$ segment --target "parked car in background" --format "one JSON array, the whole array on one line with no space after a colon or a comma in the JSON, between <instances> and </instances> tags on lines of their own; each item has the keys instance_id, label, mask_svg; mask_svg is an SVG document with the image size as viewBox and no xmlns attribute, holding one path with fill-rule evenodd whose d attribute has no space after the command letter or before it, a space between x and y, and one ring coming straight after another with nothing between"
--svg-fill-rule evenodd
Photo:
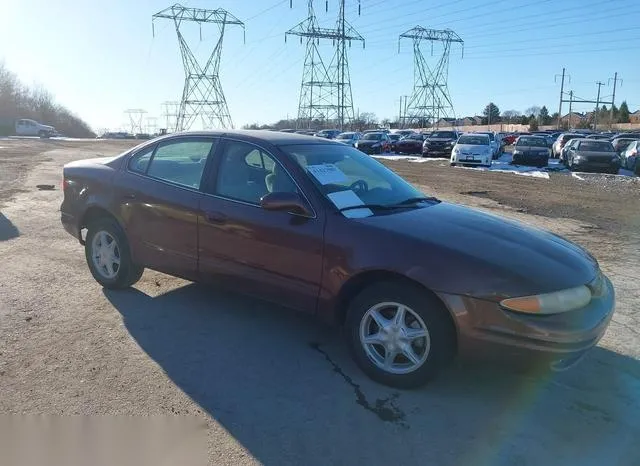
<instances>
[{"instance_id":1,"label":"parked car in background","mask_svg":"<svg viewBox=\"0 0 640 466\"><path fill-rule=\"evenodd\" d=\"M340 130L336 129L325 129L319 131L314 134L318 137L320 137L328 139L335 139L341 132Z\"/></svg>"},{"instance_id":2,"label":"parked car in background","mask_svg":"<svg viewBox=\"0 0 640 466\"><path fill-rule=\"evenodd\" d=\"M630 137L616 137L611 141L615 151L619 154L622 154L626 150L630 143L636 140L640 139L640 137L636 138Z\"/></svg>"},{"instance_id":3,"label":"parked car in background","mask_svg":"<svg viewBox=\"0 0 640 466\"><path fill-rule=\"evenodd\" d=\"M422 154L423 150L423 144L425 140L425 135L417 133L413 133L406 136L396 143L396 147L395 151L400 154Z\"/></svg>"},{"instance_id":4,"label":"parked car in background","mask_svg":"<svg viewBox=\"0 0 640 466\"><path fill-rule=\"evenodd\" d=\"M485 134L489 137L490 143L492 150L492 158L495 159L499 158L500 155L503 150L503 145L502 147L501 142L497 137L496 133L492 132L479 132L476 134Z\"/></svg>"},{"instance_id":5,"label":"parked car in background","mask_svg":"<svg viewBox=\"0 0 640 466\"><path fill-rule=\"evenodd\" d=\"M408 136L408 135L416 133L417 132L411 129L399 129L401 130L397 130L392 134L398 134L402 137Z\"/></svg>"},{"instance_id":6,"label":"parked car in background","mask_svg":"<svg viewBox=\"0 0 640 466\"><path fill-rule=\"evenodd\" d=\"M355 147L362 152L369 154L382 154L391 150L389 136L383 132L370 132L364 134L356 143Z\"/></svg>"},{"instance_id":7,"label":"parked car in background","mask_svg":"<svg viewBox=\"0 0 640 466\"><path fill-rule=\"evenodd\" d=\"M542 137L545 139L548 148L551 148L555 140L550 133L544 132L532 132L531 134L538 137Z\"/></svg>"},{"instance_id":8,"label":"parked car in background","mask_svg":"<svg viewBox=\"0 0 640 466\"><path fill-rule=\"evenodd\" d=\"M568 164L567 163L567 153L570 148L581 139L583 138L580 137L576 137L568 140L562 148L560 154L559 158L559 162L564 165Z\"/></svg>"},{"instance_id":9,"label":"parked car in background","mask_svg":"<svg viewBox=\"0 0 640 466\"><path fill-rule=\"evenodd\" d=\"M590 134L586 136L587 139L604 140L610 141L612 136L612 134L594 133L596 134Z\"/></svg>"},{"instance_id":10,"label":"parked car in background","mask_svg":"<svg viewBox=\"0 0 640 466\"><path fill-rule=\"evenodd\" d=\"M560 158L561 151L568 140L575 138L583 138L584 136L580 134L574 133L562 133L555 141L552 146L552 157L556 158Z\"/></svg>"},{"instance_id":11,"label":"parked car in background","mask_svg":"<svg viewBox=\"0 0 640 466\"><path fill-rule=\"evenodd\" d=\"M402 138L403 137L399 134L395 133L388 133L387 136L389 137L390 143L390 150L394 152L396 151L396 145Z\"/></svg>"},{"instance_id":12,"label":"parked car in background","mask_svg":"<svg viewBox=\"0 0 640 466\"><path fill-rule=\"evenodd\" d=\"M357 132L346 132L339 134L335 139L339 142L355 147L356 143L360 140L361 134Z\"/></svg>"},{"instance_id":13,"label":"parked car in background","mask_svg":"<svg viewBox=\"0 0 640 466\"><path fill-rule=\"evenodd\" d=\"M505 145L512 145L514 144L516 139L517 139L517 135L512 133L508 134L502 137L503 142L504 140Z\"/></svg>"},{"instance_id":14,"label":"parked car in background","mask_svg":"<svg viewBox=\"0 0 640 466\"><path fill-rule=\"evenodd\" d=\"M573 143L566 153L567 165L570 170L603 172L604 173L617 174L620 167L620 158L609 141L596 140L583 138Z\"/></svg>"},{"instance_id":15,"label":"parked car in background","mask_svg":"<svg viewBox=\"0 0 640 466\"><path fill-rule=\"evenodd\" d=\"M547 166L550 155L550 150L548 146L548 142L546 138L541 136L532 135L530 136L522 136L518 138L514 147L512 159L512 163L518 165L530 165L542 168Z\"/></svg>"},{"instance_id":16,"label":"parked car in background","mask_svg":"<svg viewBox=\"0 0 640 466\"><path fill-rule=\"evenodd\" d=\"M426 196L380 163L346 145L329 140L277 132L224 130L215 132L182 133L151 140L119 156L71 162L63 167L63 200L60 210L63 227L82 245L89 270L98 283L108 289L127 289L141 278L145 268L247 294L303 312L342 327L356 364L372 379L391 386L408 388L422 385L446 368L456 356L491 356L494 363L509 355L525 365L544 365L554 370L567 369L595 346L606 331L614 311L615 290L594 259L585 249L556 235L486 213ZM253 309L235 316L251 325L252 312L261 313L264 309ZM269 344L279 344L275 335L264 335Z\"/></svg>"},{"instance_id":17,"label":"parked car in background","mask_svg":"<svg viewBox=\"0 0 640 466\"><path fill-rule=\"evenodd\" d=\"M15 129L16 135L21 136L38 136L42 138L46 138L51 137L57 135L56 129L52 126L42 124L34 120L28 119L18 119L15 124Z\"/></svg>"},{"instance_id":18,"label":"parked car in background","mask_svg":"<svg viewBox=\"0 0 640 466\"><path fill-rule=\"evenodd\" d=\"M457 141L452 150L450 162L450 166L463 165L470 165L490 167L493 159L493 149L489 135L484 133L465 133L460 136Z\"/></svg>"},{"instance_id":19,"label":"parked car in background","mask_svg":"<svg viewBox=\"0 0 640 466\"><path fill-rule=\"evenodd\" d=\"M637 174L640 170L640 164L637 163L640 152L640 140L633 140L620 155L621 159L621 165L625 168L632 171Z\"/></svg>"},{"instance_id":20,"label":"parked car in background","mask_svg":"<svg viewBox=\"0 0 640 466\"><path fill-rule=\"evenodd\" d=\"M454 146L458 138L458 133L455 131L442 131L438 130L433 132L429 137L424 140L422 150L422 155L427 157L437 155L445 155L449 157Z\"/></svg>"}]
</instances>

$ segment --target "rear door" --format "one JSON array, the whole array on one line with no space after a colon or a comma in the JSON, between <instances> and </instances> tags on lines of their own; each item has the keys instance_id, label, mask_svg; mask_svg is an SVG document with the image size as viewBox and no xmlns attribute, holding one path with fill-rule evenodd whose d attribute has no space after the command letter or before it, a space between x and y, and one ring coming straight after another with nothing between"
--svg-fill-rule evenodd
<instances>
[{"instance_id":1,"label":"rear door","mask_svg":"<svg viewBox=\"0 0 640 466\"><path fill-rule=\"evenodd\" d=\"M319 208L315 209L313 216L301 216L282 211L267 211L260 207L260 198L270 192L295 191L304 194L281 162L271 153L262 147L248 142L229 139L225 141L216 156L216 161L210 181L204 189L208 193L201 202L202 212L199 224L199 270L203 279L225 284L246 293L310 313L315 311L321 280L324 220Z\"/></svg>"},{"instance_id":2,"label":"rear door","mask_svg":"<svg viewBox=\"0 0 640 466\"><path fill-rule=\"evenodd\" d=\"M185 136L168 139L133 154L116 183L116 194L122 220L126 229L135 261L153 269L190 279L197 278L198 213L202 196L200 187L205 167L218 142L215 137L195 137Z\"/></svg>"}]
</instances>

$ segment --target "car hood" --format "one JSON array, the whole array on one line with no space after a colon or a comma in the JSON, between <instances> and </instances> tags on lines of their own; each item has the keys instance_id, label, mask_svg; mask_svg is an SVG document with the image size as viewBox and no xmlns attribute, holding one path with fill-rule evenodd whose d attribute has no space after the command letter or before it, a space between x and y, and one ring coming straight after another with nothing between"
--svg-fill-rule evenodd
<instances>
[{"instance_id":1,"label":"car hood","mask_svg":"<svg viewBox=\"0 0 640 466\"><path fill-rule=\"evenodd\" d=\"M362 139L358 141L358 144L367 145L372 145L383 142L380 140L362 140Z\"/></svg>"},{"instance_id":2,"label":"car hood","mask_svg":"<svg viewBox=\"0 0 640 466\"><path fill-rule=\"evenodd\" d=\"M429 275L434 291L462 294L489 299L503 299L507 297L549 292L581 285L589 282L595 277L598 265L595 259L583 248L549 232L530 227L521 223L458 205L443 202L432 206L405 211L389 216L373 216L357 220L375 227L396 233L400 241L410 239L412 260L419 261Z\"/></svg>"}]
</instances>

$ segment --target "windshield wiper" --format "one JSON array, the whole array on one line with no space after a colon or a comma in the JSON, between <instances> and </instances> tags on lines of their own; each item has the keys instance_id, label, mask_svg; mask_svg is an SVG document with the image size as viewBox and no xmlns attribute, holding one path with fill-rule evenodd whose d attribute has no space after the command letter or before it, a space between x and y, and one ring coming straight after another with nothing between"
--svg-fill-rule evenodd
<instances>
[{"instance_id":1,"label":"windshield wiper","mask_svg":"<svg viewBox=\"0 0 640 466\"><path fill-rule=\"evenodd\" d=\"M415 197L409 198L398 203L393 206L404 206L424 201L441 202L436 198L432 196L423 196L421 197Z\"/></svg>"},{"instance_id":2,"label":"windshield wiper","mask_svg":"<svg viewBox=\"0 0 640 466\"><path fill-rule=\"evenodd\" d=\"M392 210L398 208L407 207L411 206L390 205L376 204L361 204L357 205L348 206L341 208L337 211L342 212L349 210L360 209L365 208L377 210Z\"/></svg>"}]
</instances>

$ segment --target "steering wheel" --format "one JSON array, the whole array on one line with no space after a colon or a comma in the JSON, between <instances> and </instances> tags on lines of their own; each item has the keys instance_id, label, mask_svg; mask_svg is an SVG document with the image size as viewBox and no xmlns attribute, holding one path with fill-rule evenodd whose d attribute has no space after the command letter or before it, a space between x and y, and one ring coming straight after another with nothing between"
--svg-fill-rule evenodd
<instances>
[{"instance_id":1,"label":"steering wheel","mask_svg":"<svg viewBox=\"0 0 640 466\"><path fill-rule=\"evenodd\" d=\"M359 191L368 192L369 188L368 183L364 180L361 179L356 181L350 185L350 189L354 191Z\"/></svg>"}]
</instances>

